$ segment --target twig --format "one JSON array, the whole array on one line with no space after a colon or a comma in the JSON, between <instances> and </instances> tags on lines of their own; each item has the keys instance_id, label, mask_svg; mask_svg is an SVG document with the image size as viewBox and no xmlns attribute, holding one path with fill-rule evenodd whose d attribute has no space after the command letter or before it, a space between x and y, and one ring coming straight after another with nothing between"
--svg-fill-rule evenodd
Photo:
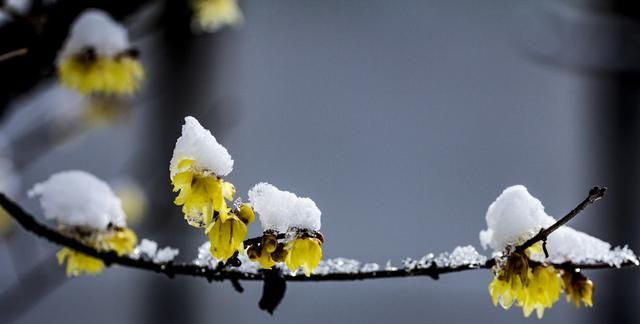
<instances>
[{"instance_id":1,"label":"twig","mask_svg":"<svg viewBox=\"0 0 640 324\"><path fill-rule=\"evenodd\" d=\"M184 275L205 278L210 281L214 280L219 281L227 279L232 281L245 280L264 280L266 272L262 271L253 273L234 270L222 265L214 268L183 263L171 263L159 264L148 260L138 259L133 259L127 256L119 256L115 252L97 250L73 238L67 237L52 229L40 223L31 215L4 195L0 193L0 205L25 229L54 243L65 246L101 260L108 266L114 264L165 274L170 277L177 275ZM490 268L495 264L495 259L491 259L483 264L473 264L452 267L448 266L439 266L434 263L425 268L383 270L363 272L335 272L324 274L315 274L309 277L289 275L283 277L288 281L347 281L371 279L427 276L437 280L440 274ZM568 214L553 225L542 231L518 248L523 250L540 240L544 240L551 233L574 217L589 205L603 196L605 188L595 188L590 191L589 196ZM615 266L606 263L586 264L563 263L553 265L558 268L570 270L578 268L589 269L601 269L614 268ZM619 265L623 267L637 265L637 260L632 260ZM247 245L257 243L259 238L254 238L246 241Z\"/></svg>"},{"instance_id":2,"label":"twig","mask_svg":"<svg viewBox=\"0 0 640 324\"><path fill-rule=\"evenodd\" d=\"M524 243L516 248L516 252L524 252L528 248L540 241L545 242L548 236L552 233L575 217L587 207L603 197L606 191L606 187L593 187L589 192L588 196L578 205L566 215L549 227L540 231L540 232Z\"/></svg>"},{"instance_id":3,"label":"twig","mask_svg":"<svg viewBox=\"0 0 640 324\"><path fill-rule=\"evenodd\" d=\"M26 55L28 53L28 49L26 48L23 48L15 50L2 54L0 54L0 62L1 62L12 59L17 57Z\"/></svg>"}]
</instances>

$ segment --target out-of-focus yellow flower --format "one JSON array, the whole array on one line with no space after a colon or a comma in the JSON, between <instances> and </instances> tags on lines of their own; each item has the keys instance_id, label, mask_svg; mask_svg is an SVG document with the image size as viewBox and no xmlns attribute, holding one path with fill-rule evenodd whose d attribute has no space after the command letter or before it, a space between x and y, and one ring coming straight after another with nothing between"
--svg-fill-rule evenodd
<instances>
[{"instance_id":1,"label":"out-of-focus yellow flower","mask_svg":"<svg viewBox=\"0 0 640 324\"><path fill-rule=\"evenodd\" d=\"M70 56L62 59L58 68L59 79L62 84L83 94L88 94L92 93L99 94L115 95L132 94L139 89L141 82L144 78L144 70L139 61L131 57L126 56L108 57L96 57L89 59L79 56Z\"/></svg>"},{"instance_id":2,"label":"out-of-focus yellow flower","mask_svg":"<svg viewBox=\"0 0 640 324\"><path fill-rule=\"evenodd\" d=\"M7 212L5 209L0 207L0 236L4 236L8 234L11 230L13 223L13 221L11 217Z\"/></svg>"},{"instance_id":3,"label":"out-of-focus yellow flower","mask_svg":"<svg viewBox=\"0 0 640 324\"><path fill-rule=\"evenodd\" d=\"M564 290L566 294L566 298L567 302L571 302L572 300L576 307L576 308L580 308L580 302L582 301L586 307L592 307L593 284L591 280L590 280L580 273L578 272L568 273L568 272L562 275L564 286Z\"/></svg>"},{"instance_id":4,"label":"out-of-focus yellow flower","mask_svg":"<svg viewBox=\"0 0 640 324\"><path fill-rule=\"evenodd\" d=\"M210 251L213 257L220 260L226 261L233 256L236 252L243 253L244 251L244 241L248 232L246 224L234 214L230 214L225 220L218 218L207 228L206 232L210 241Z\"/></svg>"},{"instance_id":5,"label":"out-of-focus yellow flower","mask_svg":"<svg viewBox=\"0 0 640 324\"><path fill-rule=\"evenodd\" d=\"M115 193L121 201L123 209L125 213L127 222L131 227L141 222L147 207L147 198L143 189L138 185L136 183L127 181L115 186Z\"/></svg>"},{"instance_id":6,"label":"out-of-focus yellow flower","mask_svg":"<svg viewBox=\"0 0 640 324\"><path fill-rule=\"evenodd\" d=\"M297 238L290 242L287 247L288 253L285 259L285 263L292 272L302 268L306 276L310 276L312 271L317 267L322 257L321 241L315 238L305 237L303 238Z\"/></svg>"},{"instance_id":7,"label":"out-of-focus yellow flower","mask_svg":"<svg viewBox=\"0 0 640 324\"><path fill-rule=\"evenodd\" d=\"M545 309L552 307L554 303L558 301L562 288L562 281L556 270L553 266L536 266L529 278L528 285L525 289L526 294L524 300L519 300L519 306L523 307L523 312L526 318L535 310L538 318L542 318Z\"/></svg>"},{"instance_id":8,"label":"out-of-focus yellow flower","mask_svg":"<svg viewBox=\"0 0 640 324\"><path fill-rule=\"evenodd\" d=\"M81 115L79 116L79 120L83 123L85 127L98 127L112 124L117 121L126 118L130 112L130 104L128 100L121 96L101 95L94 94L87 97L82 107Z\"/></svg>"},{"instance_id":9,"label":"out-of-focus yellow flower","mask_svg":"<svg viewBox=\"0 0 640 324\"><path fill-rule=\"evenodd\" d=\"M132 252L137 242L137 236L131 229L124 227L113 228L104 233L95 233L88 238L83 240L85 243L103 251L114 251L119 255L125 255ZM93 275L101 272L104 268L104 264L101 260L69 248L65 247L60 250L57 254L58 263L61 265L66 261L66 276L77 276L84 273Z\"/></svg>"},{"instance_id":10,"label":"out-of-focus yellow flower","mask_svg":"<svg viewBox=\"0 0 640 324\"><path fill-rule=\"evenodd\" d=\"M193 0L194 19L198 26L203 29L212 32L217 30L227 25L235 25L243 22L243 15L237 3L237 0Z\"/></svg>"},{"instance_id":11,"label":"out-of-focus yellow flower","mask_svg":"<svg viewBox=\"0 0 640 324\"><path fill-rule=\"evenodd\" d=\"M100 260L77 251L64 247L56 254L58 262L61 266L66 260L66 276L77 276L83 273L93 275L101 272L104 268L104 263Z\"/></svg>"},{"instance_id":12,"label":"out-of-focus yellow flower","mask_svg":"<svg viewBox=\"0 0 640 324\"><path fill-rule=\"evenodd\" d=\"M227 206L226 200L231 201L235 194L235 188L232 184L217 177L213 174L200 171L193 167L195 161L191 159L183 159L177 165L178 172L172 177L173 191L175 192L180 191L174 202L178 206L182 205L183 214L188 223L195 227L207 227L211 224L214 215L214 211L218 213L218 217L223 222L228 219L230 210Z\"/></svg>"}]
</instances>

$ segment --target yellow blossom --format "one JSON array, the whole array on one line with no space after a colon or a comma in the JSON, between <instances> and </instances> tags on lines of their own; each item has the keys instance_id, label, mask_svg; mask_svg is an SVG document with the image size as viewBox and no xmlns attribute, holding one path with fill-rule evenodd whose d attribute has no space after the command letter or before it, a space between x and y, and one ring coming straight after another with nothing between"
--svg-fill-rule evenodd
<instances>
[{"instance_id":1,"label":"yellow blossom","mask_svg":"<svg viewBox=\"0 0 640 324\"><path fill-rule=\"evenodd\" d=\"M109 57L98 57L90 59L83 58L79 56L70 56L62 59L58 68L59 79L62 84L83 94L88 94L92 93L114 95L131 94L138 90L144 77L144 70L139 61L133 58L125 56L121 56L113 58Z\"/></svg>"},{"instance_id":2,"label":"yellow blossom","mask_svg":"<svg viewBox=\"0 0 640 324\"><path fill-rule=\"evenodd\" d=\"M508 309L518 300L523 299L525 295L525 288L528 283L531 271L529 267L528 260L524 255L517 253L512 253L507 259L506 264L502 267L489 285L489 291L494 305L500 304L503 308Z\"/></svg>"},{"instance_id":3,"label":"yellow blossom","mask_svg":"<svg viewBox=\"0 0 640 324\"><path fill-rule=\"evenodd\" d=\"M246 224L234 214L230 214L225 221L220 218L216 220L207 228L206 232L210 241L210 251L213 257L220 260L226 261L236 253L236 251L243 254L244 248L244 244L243 244L248 232Z\"/></svg>"},{"instance_id":4,"label":"yellow blossom","mask_svg":"<svg viewBox=\"0 0 640 324\"><path fill-rule=\"evenodd\" d=\"M255 219L255 214L252 208L247 204L242 204L239 209L237 215L247 224L248 224L252 223Z\"/></svg>"},{"instance_id":5,"label":"yellow blossom","mask_svg":"<svg viewBox=\"0 0 640 324\"><path fill-rule=\"evenodd\" d=\"M235 25L243 22L243 15L237 3L237 0L193 0L194 20L201 28L212 32L217 30L226 25Z\"/></svg>"},{"instance_id":6,"label":"yellow blossom","mask_svg":"<svg viewBox=\"0 0 640 324\"><path fill-rule=\"evenodd\" d=\"M135 232L128 228L116 228L110 233L105 237L104 241L107 250L115 251L118 255L122 255L129 254L133 251L137 242L137 237Z\"/></svg>"},{"instance_id":7,"label":"yellow blossom","mask_svg":"<svg viewBox=\"0 0 640 324\"><path fill-rule=\"evenodd\" d=\"M124 227L109 230L105 233L101 233L91 236L91 242L84 242L102 251L114 251L119 255L124 255L132 252L137 242L137 236L131 229ZM57 254L58 263L61 265L66 261L66 276L77 276L83 273L94 275L101 272L104 268L104 264L101 260L69 248L65 247L60 250Z\"/></svg>"},{"instance_id":8,"label":"yellow blossom","mask_svg":"<svg viewBox=\"0 0 640 324\"><path fill-rule=\"evenodd\" d=\"M567 302L573 301L577 309L580 307L580 302L584 303L584 305L588 307L592 307L593 284L592 281L587 278L583 275L578 272L571 273L566 273L562 276L564 284L564 290L566 294L566 298Z\"/></svg>"},{"instance_id":9,"label":"yellow blossom","mask_svg":"<svg viewBox=\"0 0 640 324\"><path fill-rule=\"evenodd\" d=\"M58 262L61 266L66 260L66 276L77 276L83 273L94 275L93 274L101 273L104 268L104 263L99 259L87 255L69 248L63 248L56 254Z\"/></svg>"},{"instance_id":10,"label":"yellow blossom","mask_svg":"<svg viewBox=\"0 0 640 324\"><path fill-rule=\"evenodd\" d=\"M526 318L535 310L539 318L542 317L546 308L551 308L554 303L558 300L562 289L562 281L556 269L552 266L547 266L539 265L532 269L529 265L528 259L525 254L515 252L508 256L506 263L499 270L489 286L489 291L494 305L500 304L503 308L508 309L515 303L523 309L523 312Z\"/></svg>"},{"instance_id":11,"label":"yellow blossom","mask_svg":"<svg viewBox=\"0 0 640 324\"><path fill-rule=\"evenodd\" d=\"M268 252L263 248L261 249L251 249L247 251L250 260L256 262L258 262L263 269L271 269L276 263L273 259L270 252Z\"/></svg>"},{"instance_id":12,"label":"yellow blossom","mask_svg":"<svg viewBox=\"0 0 640 324\"><path fill-rule=\"evenodd\" d=\"M280 257L279 260L280 261L284 260L281 256L285 253L283 244L278 244L276 235L272 233L265 233L262 237L261 243L249 247L247 251L248 256L251 261L258 262L263 269L271 269L276 263L276 261L273 255L271 255L275 253L275 257ZM278 252L275 251L279 248Z\"/></svg>"},{"instance_id":13,"label":"yellow blossom","mask_svg":"<svg viewBox=\"0 0 640 324\"><path fill-rule=\"evenodd\" d=\"M302 268L306 276L310 276L312 271L317 267L322 257L321 241L315 238L306 237L304 238L297 238L290 242L287 247L288 253L285 259L285 263L291 271L295 271L299 268Z\"/></svg>"},{"instance_id":14,"label":"yellow blossom","mask_svg":"<svg viewBox=\"0 0 640 324\"><path fill-rule=\"evenodd\" d=\"M13 221L11 217L7 212L5 209L0 207L0 236L4 236L10 233L11 230L13 225Z\"/></svg>"},{"instance_id":15,"label":"yellow blossom","mask_svg":"<svg viewBox=\"0 0 640 324\"><path fill-rule=\"evenodd\" d=\"M532 272L528 281L528 285L525 289L526 293L524 299L519 300L519 306L523 307L523 312L526 318L535 310L538 318L542 318L545 309L552 307L554 303L558 301L562 288L562 281L556 270L553 266L538 266Z\"/></svg>"},{"instance_id":16,"label":"yellow blossom","mask_svg":"<svg viewBox=\"0 0 640 324\"><path fill-rule=\"evenodd\" d=\"M174 202L176 205L183 206L182 210L186 220L191 225L195 227L207 227L211 224L214 215L214 211L218 213L219 220L226 221L230 211L225 200L231 201L235 194L235 188L232 184L217 177L213 174L197 170L194 166L194 160L190 159L183 159L177 165L178 172L172 177L173 191L175 192L180 191Z\"/></svg>"}]
</instances>

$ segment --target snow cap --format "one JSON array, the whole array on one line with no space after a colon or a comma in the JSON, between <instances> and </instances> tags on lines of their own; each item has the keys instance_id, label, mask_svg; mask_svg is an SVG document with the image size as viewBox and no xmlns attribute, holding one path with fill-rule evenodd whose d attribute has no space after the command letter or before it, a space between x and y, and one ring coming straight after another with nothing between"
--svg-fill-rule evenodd
<instances>
[{"instance_id":1,"label":"snow cap","mask_svg":"<svg viewBox=\"0 0 640 324\"><path fill-rule=\"evenodd\" d=\"M217 142L216 138L212 135L210 131L202 127L196 118L189 116L185 118L185 122L182 128L182 134L178 139L176 143L170 165L171 179L179 172L177 167L179 162L184 159L193 159L195 168L205 172L212 172L219 176L226 176L232 171L234 162L226 148Z\"/></svg>"},{"instance_id":2,"label":"snow cap","mask_svg":"<svg viewBox=\"0 0 640 324\"><path fill-rule=\"evenodd\" d=\"M280 190L271 184L263 182L255 185L248 193L249 200L253 208L258 214L264 230L275 230L279 232L284 232L291 227L314 230L319 230L321 226L321 212L318 208L313 200L309 198L301 198L290 192Z\"/></svg>"},{"instance_id":3,"label":"snow cap","mask_svg":"<svg viewBox=\"0 0 640 324\"><path fill-rule=\"evenodd\" d=\"M47 180L37 184L28 192L29 197L39 197L46 219L55 220L60 224L71 226L82 226L97 230L106 229L109 224L122 227L126 226L125 215L122 208L120 199L116 196L107 184L93 175L84 171L73 170L55 173Z\"/></svg>"},{"instance_id":4,"label":"snow cap","mask_svg":"<svg viewBox=\"0 0 640 324\"><path fill-rule=\"evenodd\" d=\"M543 228L547 228L556 222L556 219L546 213L541 201L531 195L523 185L517 185L506 188L502 193L489 207L486 215L487 229L480 232L480 241L484 248L490 247L496 252L502 252L507 246L521 244L535 235ZM547 239L548 259L543 255L532 255L531 258L537 261L545 261L553 263L572 262L582 264L597 263L602 262L617 266L627 261L637 262L634 252L626 247L617 247L613 249L609 243L565 225L550 234Z\"/></svg>"},{"instance_id":5,"label":"snow cap","mask_svg":"<svg viewBox=\"0 0 640 324\"><path fill-rule=\"evenodd\" d=\"M112 18L109 14L104 11L96 9L87 9L78 16L72 25L63 49L61 53L61 57L77 54L84 49L88 47L95 49L97 55L112 57L130 48L130 44L126 28Z\"/></svg>"}]
</instances>

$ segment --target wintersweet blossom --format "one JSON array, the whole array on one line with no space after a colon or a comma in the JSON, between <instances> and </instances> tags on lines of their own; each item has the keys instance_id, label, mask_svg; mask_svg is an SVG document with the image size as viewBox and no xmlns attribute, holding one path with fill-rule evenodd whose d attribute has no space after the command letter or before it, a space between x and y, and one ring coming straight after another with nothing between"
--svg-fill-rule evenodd
<instances>
[{"instance_id":1,"label":"wintersweet blossom","mask_svg":"<svg viewBox=\"0 0 640 324\"><path fill-rule=\"evenodd\" d=\"M106 183L87 172L74 170L57 173L44 182L36 184L29 192L30 197L39 197L45 217L56 221L60 232L100 251L113 251L120 255L132 253L137 241L136 235L131 229L127 228L124 214L120 200ZM62 264L66 261L66 272L68 276L76 276L83 273L94 274L101 272L104 267L103 261L66 247L57 252L58 263Z\"/></svg>"},{"instance_id":2,"label":"wintersweet blossom","mask_svg":"<svg viewBox=\"0 0 640 324\"><path fill-rule=\"evenodd\" d=\"M592 299L593 291L593 282L578 271L574 271L572 272L565 272L562 277L564 285L564 290L566 294L566 298L567 302L573 302L577 308L580 308L581 301L586 307L592 307L593 305Z\"/></svg>"},{"instance_id":3,"label":"wintersweet blossom","mask_svg":"<svg viewBox=\"0 0 640 324\"><path fill-rule=\"evenodd\" d=\"M321 213L314 201L309 198L299 197L293 193L281 190L269 183L259 183L252 188L248 194L250 202L258 214L264 231L263 240L258 246L252 248L249 254L250 259L260 263L263 268L271 268L277 262L283 262L293 272L302 269L306 276L310 276L311 272L317 267L322 257L322 246L323 240L322 235L319 231L321 224ZM275 233L288 233L283 243L277 243Z\"/></svg>"},{"instance_id":4,"label":"wintersweet blossom","mask_svg":"<svg viewBox=\"0 0 640 324\"><path fill-rule=\"evenodd\" d=\"M248 233L247 224L240 217L233 213L224 220L220 218L216 219L209 227L206 232L210 240L211 246L210 248L212 256L220 260L226 261L233 256L236 252L240 253L244 253L244 245L243 243Z\"/></svg>"},{"instance_id":5,"label":"wintersweet blossom","mask_svg":"<svg viewBox=\"0 0 640 324\"><path fill-rule=\"evenodd\" d=\"M236 0L193 0L192 4L194 12L194 21L197 26L202 29L211 32L216 31L227 25L231 26L239 24L243 22L243 16Z\"/></svg>"},{"instance_id":6,"label":"wintersweet blossom","mask_svg":"<svg viewBox=\"0 0 640 324\"><path fill-rule=\"evenodd\" d=\"M221 178L231 172L233 165L233 161L225 148L217 142L216 138L194 118L190 116L185 118L185 123L182 128L182 136L177 140L170 166L170 175L173 186L173 192L180 192L173 203L181 207L185 218L189 224L195 227L209 228L214 220L214 214L224 222L229 215L230 209L227 205L227 201L232 201L235 194L235 187Z\"/></svg>"},{"instance_id":7,"label":"wintersweet blossom","mask_svg":"<svg viewBox=\"0 0 640 324\"><path fill-rule=\"evenodd\" d=\"M94 9L89 9L80 14L73 24L68 37L58 59L58 74L61 83L67 87L73 89L82 94L91 94L114 95L131 94L137 91L144 77L144 70L137 58L137 52L131 48L126 29L103 11Z\"/></svg>"},{"instance_id":8,"label":"wintersweet blossom","mask_svg":"<svg viewBox=\"0 0 640 324\"><path fill-rule=\"evenodd\" d=\"M287 246L288 253L286 258L285 263L290 270L294 271L301 268L306 276L310 276L311 272L318 266L322 257L322 251L321 247L322 243L318 238L302 237L301 238L297 238L290 242Z\"/></svg>"},{"instance_id":9,"label":"wintersweet blossom","mask_svg":"<svg viewBox=\"0 0 640 324\"><path fill-rule=\"evenodd\" d=\"M550 226L557 221L545 212L541 201L532 196L523 185L508 187L489 207L486 215L487 229L480 232L480 240L483 245L492 247L499 261L494 268L494 277L488 288L494 304L508 308L514 304L522 308L527 317L535 310L539 318L557 301L561 292L566 293L566 299L579 307L581 303L588 307L592 306L593 283L576 269L567 268L557 269L551 264L561 264L604 263L618 267L624 262L637 262L637 256L627 247L612 248L610 244L594 237L566 226L560 227L548 236L543 243L538 242L523 253L516 248L531 238L542 229Z\"/></svg>"}]
</instances>

